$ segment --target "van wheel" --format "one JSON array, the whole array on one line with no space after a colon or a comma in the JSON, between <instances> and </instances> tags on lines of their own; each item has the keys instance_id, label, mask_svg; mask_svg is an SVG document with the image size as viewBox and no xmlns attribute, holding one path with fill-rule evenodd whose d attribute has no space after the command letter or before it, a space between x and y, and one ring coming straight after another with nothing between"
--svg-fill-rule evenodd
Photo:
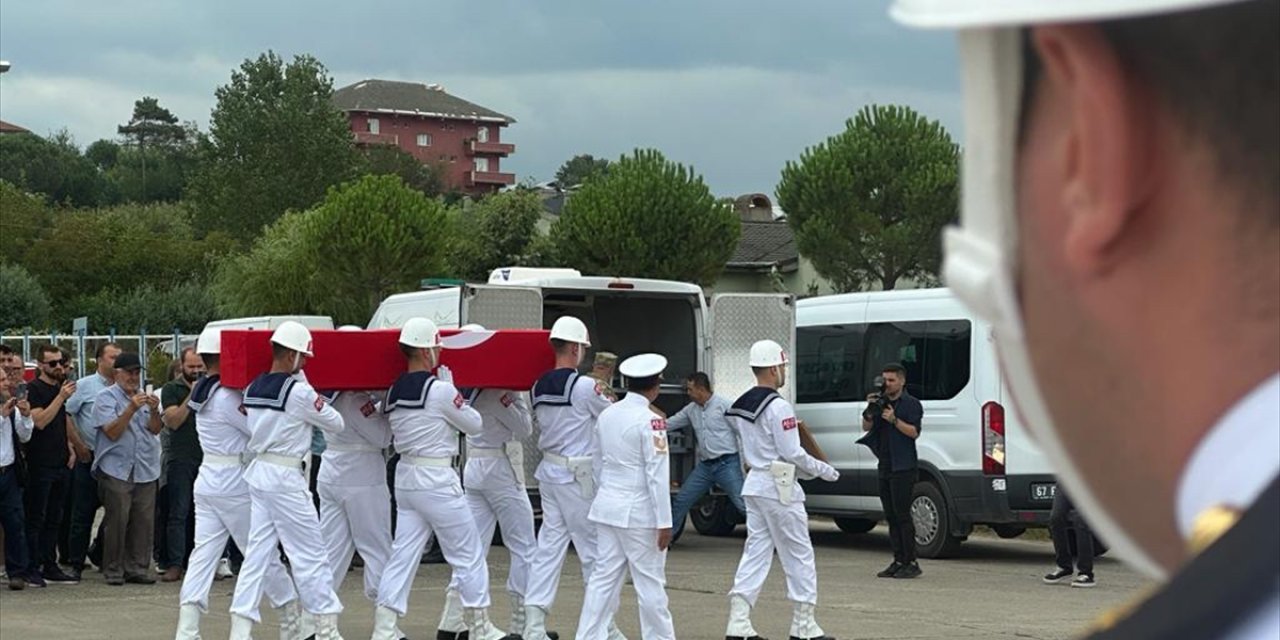
<instances>
[{"instance_id":1,"label":"van wheel","mask_svg":"<svg viewBox=\"0 0 1280 640\"><path fill-rule=\"evenodd\" d=\"M699 534L706 536L726 536L732 534L740 520L737 510L726 496L707 495L698 501L690 511L692 523Z\"/></svg>"},{"instance_id":2,"label":"van wheel","mask_svg":"<svg viewBox=\"0 0 1280 640\"><path fill-rule=\"evenodd\" d=\"M937 485L924 480L915 485L913 499L911 505L911 514L914 526L918 555L927 558L944 558L956 554L963 539L953 535L946 501Z\"/></svg>"},{"instance_id":3,"label":"van wheel","mask_svg":"<svg viewBox=\"0 0 1280 640\"><path fill-rule=\"evenodd\" d=\"M1002 539L1011 539L1016 538L1022 535L1026 532L1026 527L1018 525L1000 524L991 525L991 529Z\"/></svg>"},{"instance_id":4,"label":"van wheel","mask_svg":"<svg viewBox=\"0 0 1280 640\"><path fill-rule=\"evenodd\" d=\"M839 529L844 532L854 534L862 534L871 531L876 525L878 521L869 519L846 517L835 517L834 522Z\"/></svg>"}]
</instances>

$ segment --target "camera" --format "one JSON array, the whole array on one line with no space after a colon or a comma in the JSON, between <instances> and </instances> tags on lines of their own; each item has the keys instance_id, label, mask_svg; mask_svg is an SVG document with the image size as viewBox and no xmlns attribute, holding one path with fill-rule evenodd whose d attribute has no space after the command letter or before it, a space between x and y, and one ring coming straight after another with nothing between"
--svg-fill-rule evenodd
<instances>
[{"instance_id":1,"label":"camera","mask_svg":"<svg viewBox=\"0 0 1280 640\"><path fill-rule=\"evenodd\" d=\"M876 376L873 383L873 397L869 402L867 407L863 413L863 417L868 420L873 420L882 414L885 408L889 407L890 401L885 394L886 388L884 376Z\"/></svg>"}]
</instances>

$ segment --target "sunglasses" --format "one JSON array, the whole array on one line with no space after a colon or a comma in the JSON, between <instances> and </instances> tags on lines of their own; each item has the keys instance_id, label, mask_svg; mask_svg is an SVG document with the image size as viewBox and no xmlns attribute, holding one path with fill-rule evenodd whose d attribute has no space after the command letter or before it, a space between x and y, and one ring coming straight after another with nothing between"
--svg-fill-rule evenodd
<instances>
[{"instance_id":1,"label":"sunglasses","mask_svg":"<svg viewBox=\"0 0 1280 640\"><path fill-rule=\"evenodd\" d=\"M69 364L69 360L59 360L55 361L50 361L42 362L42 364L51 367L64 367Z\"/></svg>"}]
</instances>

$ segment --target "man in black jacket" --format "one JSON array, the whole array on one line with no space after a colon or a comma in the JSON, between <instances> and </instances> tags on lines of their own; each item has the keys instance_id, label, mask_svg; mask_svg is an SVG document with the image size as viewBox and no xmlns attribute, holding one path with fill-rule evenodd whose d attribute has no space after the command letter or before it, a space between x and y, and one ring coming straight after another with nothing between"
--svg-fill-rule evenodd
<instances>
[{"instance_id":1,"label":"man in black jacket","mask_svg":"<svg viewBox=\"0 0 1280 640\"><path fill-rule=\"evenodd\" d=\"M908 579L921 575L916 553L915 533L910 509L918 468L916 441L920 434L923 412L921 402L905 391L906 374L902 364L893 363L883 366L884 396L887 402L877 416L869 417L865 411L861 427L866 434L858 441L870 448L878 458L879 491L894 553L894 561L884 570L878 573L878 577ZM874 392L867 397L870 408L880 394Z\"/></svg>"}]
</instances>

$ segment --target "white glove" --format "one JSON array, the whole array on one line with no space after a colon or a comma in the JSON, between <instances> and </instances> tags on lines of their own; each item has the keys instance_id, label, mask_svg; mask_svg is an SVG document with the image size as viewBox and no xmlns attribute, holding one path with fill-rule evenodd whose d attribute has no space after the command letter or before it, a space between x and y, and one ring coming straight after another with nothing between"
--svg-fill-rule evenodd
<instances>
[{"instance_id":1,"label":"white glove","mask_svg":"<svg viewBox=\"0 0 1280 640\"><path fill-rule=\"evenodd\" d=\"M840 473L834 468L829 466L822 472L821 479L828 482L836 482L840 477Z\"/></svg>"},{"instance_id":2,"label":"white glove","mask_svg":"<svg viewBox=\"0 0 1280 640\"><path fill-rule=\"evenodd\" d=\"M442 381L453 383L453 379L451 371L446 365L440 365L437 369L436 378Z\"/></svg>"}]
</instances>

